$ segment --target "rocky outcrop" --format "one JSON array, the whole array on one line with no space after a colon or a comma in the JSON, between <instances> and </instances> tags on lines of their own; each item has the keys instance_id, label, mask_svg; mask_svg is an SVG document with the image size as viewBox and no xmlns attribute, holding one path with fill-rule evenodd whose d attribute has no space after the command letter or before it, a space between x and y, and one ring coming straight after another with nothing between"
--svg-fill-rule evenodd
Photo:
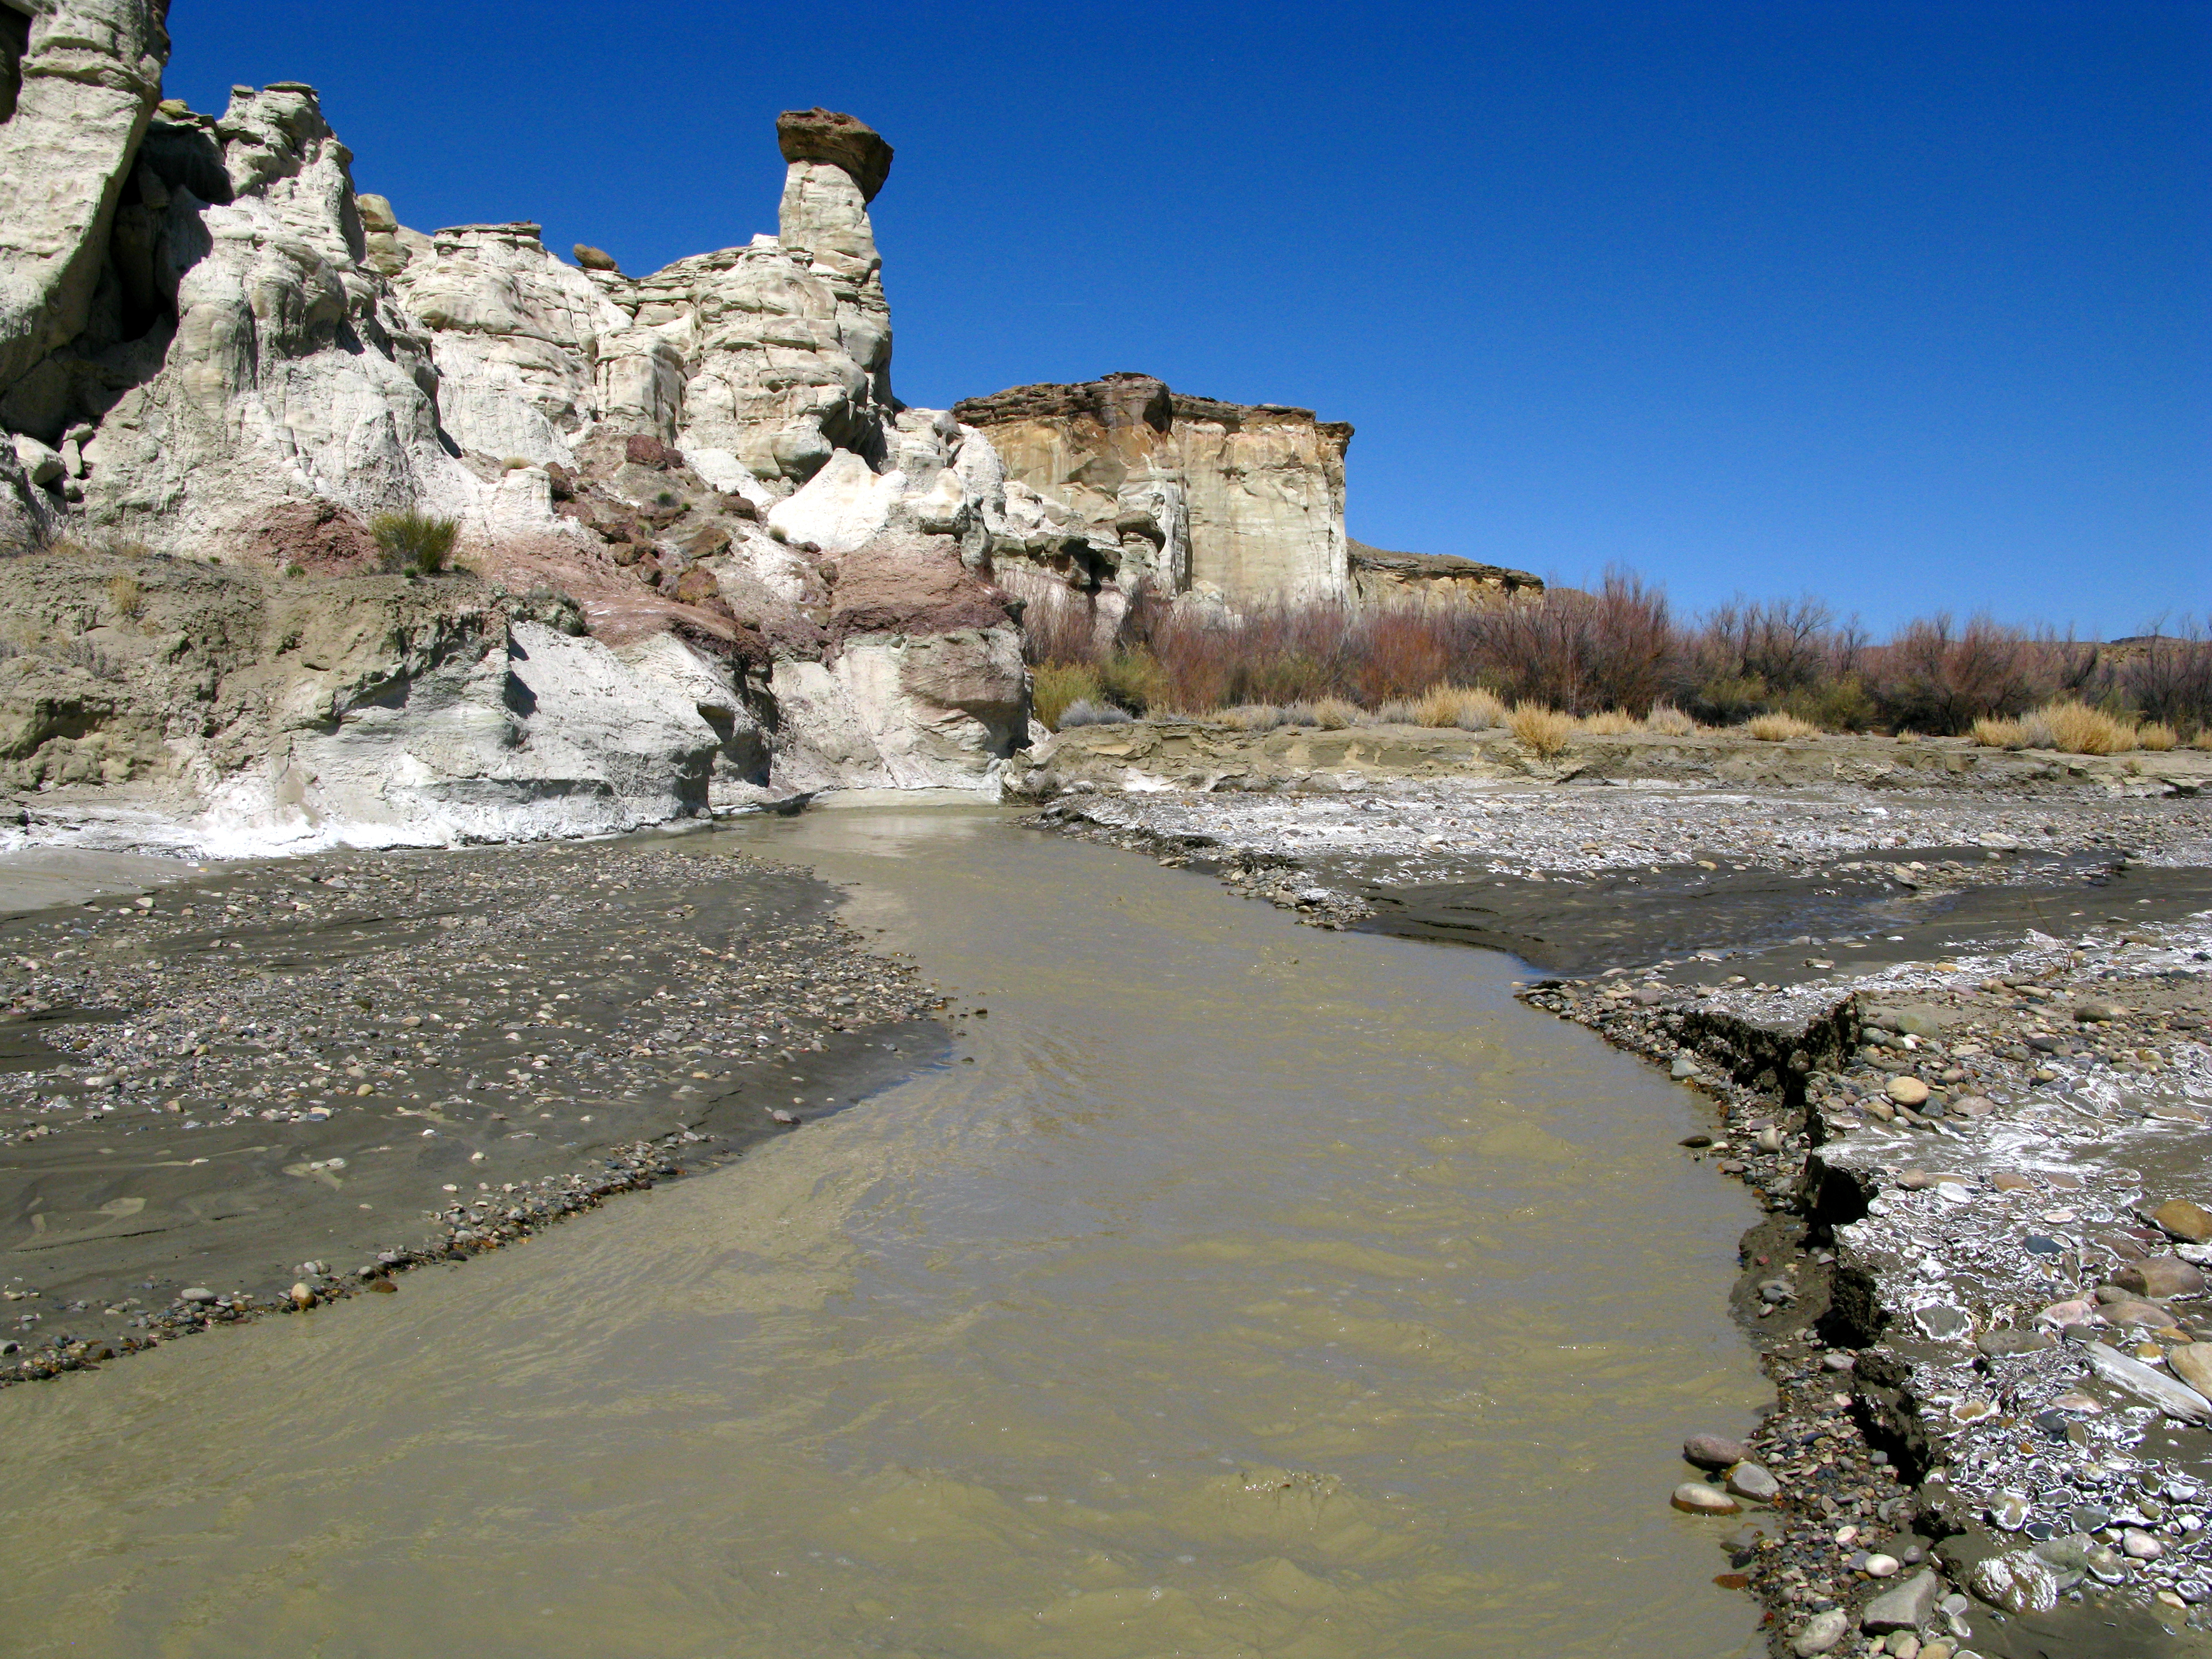
<instances>
[{"instance_id":1,"label":"rocky outcrop","mask_svg":"<svg viewBox=\"0 0 2212 1659\"><path fill-rule=\"evenodd\" d=\"M156 102L169 43L162 24L166 7L137 0L43 0L27 17L20 8L0 5L0 416L12 431L31 433L50 445L62 441L69 368L51 368L32 386L23 384L53 353L96 326L106 334L128 299L106 268L112 240L130 248L147 234L146 216L125 210L138 206L135 162Z\"/></svg>"},{"instance_id":2,"label":"rocky outcrop","mask_svg":"<svg viewBox=\"0 0 2212 1659\"><path fill-rule=\"evenodd\" d=\"M228 714L163 762L129 744L178 687L150 667L70 714L18 720L6 781L27 790L127 786L202 823L218 796L266 832L386 836L539 833L740 805L790 784L988 785L1029 727L1014 609L994 585L988 533L1000 473L988 442L942 414L902 410L889 385L891 332L867 205L889 177L891 147L854 117L814 109L778 121L786 179L777 232L632 279L599 249L558 260L530 222L412 230L384 197L355 191L351 159L305 85L239 88L219 118L158 100L164 37L158 0L58 0L0 46L15 113L0 127L0 544L64 548L34 562L46 580L76 593L107 547L156 561L107 575L180 592L179 556L228 565L226 605L350 617L386 602L459 616L469 578L398 590L374 540L380 514L427 514L459 526L463 563L494 586L566 595L581 639L471 611L469 667L377 671L412 688L389 716L364 712L326 732ZM48 704L59 651L119 661L80 606L20 617L10 668L27 708ZM247 631L244 656L192 670L234 686L296 671L253 656L288 635L273 622ZM295 802L285 793L304 768L326 781ZM501 685L530 706L501 727Z\"/></svg>"},{"instance_id":3,"label":"rocky outcrop","mask_svg":"<svg viewBox=\"0 0 2212 1659\"><path fill-rule=\"evenodd\" d=\"M1354 540L1348 543L1348 562L1354 594L1364 603L1487 603L1540 595L1546 588L1542 579L1529 573L1446 555L1429 555L1385 550Z\"/></svg>"},{"instance_id":4,"label":"rocky outcrop","mask_svg":"<svg viewBox=\"0 0 2212 1659\"><path fill-rule=\"evenodd\" d=\"M608 833L768 794L769 746L726 662L662 633L617 647L587 634L574 606L554 594L520 599L474 578L291 578L158 557L95 555L71 549L0 562L0 609L37 642L0 656L0 787L15 795L16 836L60 836L232 854L340 844L424 844L535 835Z\"/></svg>"},{"instance_id":5,"label":"rocky outcrop","mask_svg":"<svg viewBox=\"0 0 2212 1659\"><path fill-rule=\"evenodd\" d=\"M1312 411L1277 405L1239 405L1176 393L1152 376L1121 373L1079 385L1032 385L958 403L956 418L988 436L1004 465L1004 524L992 523L995 547L1078 592L1133 592L1139 584L1169 595L1194 591L1231 600L1345 598L1351 592L1344 519L1345 455L1353 429L1346 423L1318 422Z\"/></svg>"}]
</instances>

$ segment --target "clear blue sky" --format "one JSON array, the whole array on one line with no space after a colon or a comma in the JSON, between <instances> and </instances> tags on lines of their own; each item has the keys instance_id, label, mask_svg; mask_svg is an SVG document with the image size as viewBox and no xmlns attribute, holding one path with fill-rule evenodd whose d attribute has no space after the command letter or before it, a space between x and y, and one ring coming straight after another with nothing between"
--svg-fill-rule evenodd
<instances>
[{"instance_id":1,"label":"clear blue sky","mask_svg":"<svg viewBox=\"0 0 2212 1659\"><path fill-rule=\"evenodd\" d=\"M1376 545L1459 554L1578 580L1624 563L1694 609L1729 595L1817 592L1878 628L1936 607L2124 634L2161 612L2212 612L2212 3L2104 0L2084 3L1385 4L1047 5L454 4L452 0L174 0L169 94L219 111L233 82L310 82L356 157L355 177L416 227L532 217L556 249L592 241L635 272L773 228L781 173L771 125L777 110L820 103L868 119L898 152L874 215L896 325L896 390L927 407L1016 384L1139 368L1214 398L1299 404L1352 423L1349 528Z\"/></svg>"}]
</instances>

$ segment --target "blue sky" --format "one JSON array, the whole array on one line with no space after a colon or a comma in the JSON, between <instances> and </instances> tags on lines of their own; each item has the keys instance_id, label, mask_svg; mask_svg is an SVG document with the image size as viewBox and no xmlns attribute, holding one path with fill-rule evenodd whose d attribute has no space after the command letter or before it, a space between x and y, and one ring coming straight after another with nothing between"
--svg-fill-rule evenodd
<instances>
[{"instance_id":1,"label":"blue sky","mask_svg":"<svg viewBox=\"0 0 2212 1659\"><path fill-rule=\"evenodd\" d=\"M1936 608L2119 635L2162 613L2212 613L2212 3L1880 3L1088 5L453 4L450 0L173 0L169 94L219 110L232 83L307 81L355 155L355 176L414 226L537 218L555 249L592 241L635 272L773 228L781 174L771 125L779 109L823 104L868 119L898 151L874 214L896 329L894 386L908 403L933 406L1011 385L1141 368L1189 392L1304 405L1352 423L1348 525L1365 542L1510 563L1572 582L1625 564L1695 609L1734 594L1819 594L1878 629Z\"/></svg>"}]
</instances>

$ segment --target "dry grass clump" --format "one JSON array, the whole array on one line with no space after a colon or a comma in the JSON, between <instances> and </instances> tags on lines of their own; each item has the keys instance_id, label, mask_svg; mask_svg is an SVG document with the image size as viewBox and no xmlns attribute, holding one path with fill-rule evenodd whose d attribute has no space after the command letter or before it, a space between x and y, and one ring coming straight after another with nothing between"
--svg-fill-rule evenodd
<instances>
[{"instance_id":1,"label":"dry grass clump","mask_svg":"<svg viewBox=\"0 0 2212 1659\"><path fill-rule=\"evenodd\" d=\"M2026 720L1984 716L1974 720L1971 731L1972 740L1980 746L2016 750L2030 747L2035 735Z\"/></svg>"},{"instance_id":2,"label":"dry grass clump","mask_svg":"<svg viewBox=\"0 0 2212 1659\"><path fill-rule=\"evenodd\" d=\"M1744 731L1753 739L1762 741L1781 741L1797 740L1821 735L1821 728L1788 713L1771 712L1756 715L1745 723Z\"/></svg>"},{"instance_id":3,"label":"dry grass clump","mask_svg":"<svg viewBox=\"0 0 2212 1659\"><path fill-rule=\"evenodd\" d=\"M118 617L125 621L137 619L143 612L144 599L143 589L136 578L125 574L117 574L110 579L108 586L111 602Z\"/></svg>"},{"instance_id":4,"label":"dry grass clump","mask_svg":"<svg viewBox=\"0 0 2212 1659\"><path fill-rule=\"evenodd\" d=\"M1523 702L1515 707L1505 722L1513 734L1524 746L1540 757L1550 758L1564 750L1575 732L1577 722L1570 716L1538 703Z\"/></svg>"},{"instance_id":5,"label":"dry grass clump","mask_svg":"<svg viewBox=\"0 0 2212 1659\"><path fill-rule=\"evenodd\" d=\"M1644 729L1655 734L1672 736L1688 736L1695 731L1696 726L1692 717L1678 708L1668 703L1660 703L1653 707L1644 720Z\"/></svg>"},{"instance_id":6,"label":"dry grass clump","mask_svg":"<svg viewBox=\"0 0 2212 1659\"><path fill-rule=\"evenodd\" d=\"M2136 733L2138 746L2143 750L2157 752L2169 751L2179 746L2179 735L2171 726L2157 721L2149 721L2138 727Z\"/></svg>"},{"instance_id":7,"label":"dry grass clump","mask_svg":"<svg viewBox=\"0 0 2212 1659\"><path fill-rule=\"evenodd\" d=\"M1413 704L1415 723L1430 727L1453 727L1476 731L1492 729L1506 722L1507 710L1499 698L1486 690L1446 684L1433 688Z\"/></svg>"},{"instance_id":8,"label":"dry grass clump","mask_svg":"<svg viewBox=\"0 0 2212 1659\"><path fill-rule=\"evenodd\" d=\"M2027 717L2027 724L2037 740L2030 746L2052 749L2061 752L2106 756L2130 751L2139 746L2134 725L2116 718L2075 699L2048 703Z\"/></svg>"},{"instance_id":9,"label":"dry grass clump","mask_svg":"<svg viewBox=\"0 0 2212 1659\"><path fill-rule=\"evenodd\" d=\"M439 574L450 566L458 531L456 520L411 512L380 514L370 521L370 530L388 571L425 575Z\"/></svg>"},{"instance_id":10,"label":"dry grass clump","mask_svg":"<svg viewBox=\"0 0 2212 1659\"><path fill-rule=\"evenodd\" d=\"M1603 736L1624 735L1642 730L1641 723L1621 710L1615 709L1600 712L1583 718L1579 723L1584 734Z\"/></svg>"},{"instance_id":11,"label":"dry grass clump","mask_svg":"<svg viewBox=\"0 0 2212 1659\"><path fill-rule=\"evenodd\" d=\"M1316 725L1323 730L1341 730L1362 723L1366 716L1356 705L1340 698L1325 697L1314 703L1311 710Z\"/></svg>"}]
</instances>

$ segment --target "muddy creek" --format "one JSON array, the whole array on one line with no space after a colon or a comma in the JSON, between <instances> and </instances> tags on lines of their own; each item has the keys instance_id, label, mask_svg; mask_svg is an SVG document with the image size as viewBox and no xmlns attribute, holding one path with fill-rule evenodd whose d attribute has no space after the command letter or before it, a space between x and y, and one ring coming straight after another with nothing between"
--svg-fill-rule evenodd
<instances>
[{"instance_id":1,"label":"muddy creek","mask_svg":"<svg viewBox=\"0 0 2212 1659\"><path fill-rule=\"evenodd\" d=\"M847 919L883 949L909 951L960 1013L950 1059L714 1172L640 1194L477 1261L408 1274L404 1292L210 1335L76 1377L0 1393L0 1624L13 1654L222 1656L1025 1656L1025 1659L1742 1655L1758 1651L1752 1603L1716 1586L1718 1528L1668 1509L1685 1431L1742 1428L1770 1392L1725 1310L1737 1237L1758 1215L1744 1194L1672 1152L1677 1138L1711 1126L1698 1097L1577 1029L1510 1000L1515 964L1488 951L1321 931L1139 856L1038 835L989 810L852 806L692 838L808 865L848 889Z\"/></svg>"}]
</instances>

